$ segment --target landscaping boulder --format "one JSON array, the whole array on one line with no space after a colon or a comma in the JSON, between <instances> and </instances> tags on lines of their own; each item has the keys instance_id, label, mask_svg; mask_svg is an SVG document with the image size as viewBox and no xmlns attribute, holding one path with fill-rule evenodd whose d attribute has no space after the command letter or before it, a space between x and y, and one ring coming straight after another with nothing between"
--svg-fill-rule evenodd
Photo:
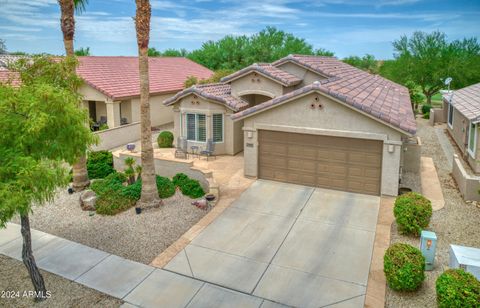
<instances>
[{"instance_id":1,"label":"landscaping boulder","mask_svg":"<svg viewBox=\"0 0 480 308\"><path fill-rule=\"evenodd\" d=\"M95 211L95 207L97 199L96 193L94 191L90 190L86 190L80 194L80 203L82 210L87 211Z\"/></svg>"}]
</instances>

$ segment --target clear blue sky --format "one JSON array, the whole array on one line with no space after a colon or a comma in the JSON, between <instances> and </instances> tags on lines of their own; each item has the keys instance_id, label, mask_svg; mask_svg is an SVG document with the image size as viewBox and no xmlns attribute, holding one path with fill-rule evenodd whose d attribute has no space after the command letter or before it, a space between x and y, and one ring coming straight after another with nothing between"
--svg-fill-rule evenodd
<instances>
[{"instance_id":1,"label":"clear blue sky","mask_svg":"<svg viewBox=\"0 0 480 308\"><path fill-rule=\"evenodd\" d=\"M168 48L184 48L191 50L200 47L203 41L219 39L227 34L252 34L269 25L287 31L304 38L316 48L322 47L335 52L338 57L370 53L379 58L391 58L393 53L391 42L404 34L408 35L417 30L428 31L439 30L445 32L451 40L466 37L480 37L480 0L457 0L453 1L433 0L379 0L375 1L353 0L240 0L236 1L186 0L160 1L152 0L151 46L161 50ZM6 40L8 51L18 50L34 53L45 52L55 54L64 53L59 21L59 8L56 0L0 0L0 38ZM86 12L76 17L75 48L90 46L92 55L136 55L136 46L134 24L132 18L135 14L135 0L90 0Z\"/></svg>"}]
</instances>

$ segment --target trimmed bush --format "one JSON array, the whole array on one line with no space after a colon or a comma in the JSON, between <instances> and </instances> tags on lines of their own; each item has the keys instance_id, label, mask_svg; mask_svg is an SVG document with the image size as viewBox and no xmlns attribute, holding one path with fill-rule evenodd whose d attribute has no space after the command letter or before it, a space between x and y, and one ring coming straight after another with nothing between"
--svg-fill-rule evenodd
<instances>
[{"instance_id":1,"label":"trimmed bush","mask_svg":"<svg viewBox=\"0 0 480 308\"><path fill-rule=\"evenodd\" d=\"M191 198L196 199L194 198L199 198L205 195L205 193L199 182L199 181L193 179L189 179L183 183L180 187L180 189L184 195L188 196Z\"/></svg>"},{"instance_id":2,"label":"trimmed bush","mask_svg":"<svg viewBox=\"0 0 480 308\"><path fill-rule=\"evenodd\" d=\"M421 110L424 115L428 113L429 114L432 107L431 105L424 104L423 106L422 104L422 108Z\"/></svg>"},{"instance_id":3,"label":"trimmed bush","mask_svg":"<svg viewBox=\"0 0 480 308\"><path fill-rule=\"evenodd\" d=\"M418 289L421 285L425 278L424 272L425 264L425 260L420 250L410 245L402 243L398 243L390 246L387 250L384 256L384 271L388 285L392 289L398 291L413 291Z\"/></svg>"},{"instance_id":4,"label":"trimmed bush","mask_svg":"<svg viewBox=\"0 0 480 308\"><path fill-rule=\"evenodd\" d=\"M157 139L158 144L159 148L169 148L173 147L173 143L174 139L173 133L169 131L162 131L159 135Z\"/></svg>"},{"instance_id":5,"label":"trimmed bush","mask_svg":"<svg viewBox=\"0 0 480 308\"><path fill-rule=\"evenodd\" d=\"M136 201L135 195L130 192L132 190L131 186L124 186L123 183L126 182L127 178L125 174L119 172L115 172L107 176L106 178L93 181L90 187L97 195L98 198L96 204L96 213L104 215L114 215L127 209L134 205Z\"/></svg>"},{"instance_id":6,"label":"trimmed bush","mask_svg":"<svg viewBox=\"0 0 480 308\"><path fill-rule=\"evenodd\" d=\"M110 174L117 172L113 167L113 158L112 154L108 151L95 151L88 154L87 163L87 167L88 175L90 179L99 179L104 178Z\"/></svg>"},{"instance_id":7,"label":"trimmed bush","mask_svg":"<svg viewBox=\"0 0 480 308\"><path fill-rule=\"evenodd\" d=\"M480 307L480 281L476 279L473 275L461 269L448 269L438 277L436 283L436 290L438 307L443 308Z\"/></svg>"},{"instance_id":8,"label":"trimmed bush","mask_svg":"<svg viewBox=\"0 0 480 308\"><path fill-rule=\"evenodd\" d=\"M183 185L185 182L189 180L189 178L186 174L182 173L177 173L172 179L174 185L179 187Z\"/></svg>"},{"instance_id":9,"label":"trimmed bush","mask_svg":"<svg viewBox=\"0 0 480 308\"><path fill-rule=\"evenodd\" d=\"M139 200L141 196L142 183L141 180L138 180L131 185L125 186L121 189L121 195L127 198L130 198L135 200Z\"/></svg>"},{"instance_id":10,"label":"trimmed bush","mask_svg":"<svg viewBox=\"0 0 480 308\"><path fill-rule=\"evenodd\" d=\"M163 198L168 198L174 195L175 193L175 186L169 178L161 177L162 176L157 176L156 178L156 182L160 198L165 199Z\"/></svg>"},{"instance_id":11,"label":"trimmed bush","mask_svg":"<svg viewBox=\"0 0 480 308\"><path fill-rule=\"evenodd\" d=\"M432 209L431 202L426 198L419 194L414 192L410 192L400 196L395 200L394 211L394 215L400 232L404 234L419 236L422 230L428 226L432 215Z\"/></svg>"},{"instance_id":12,"label":"trimmed bush","mask_svg":"<svg viewBox=\"0 0 480 308\"><path fill-rule=\"evenodd\" d=\"M127 198L122 195L119 191L114 191L112 190L105 194L100 196L97 200L96 205L96 213L103 215L114 215L121 212L126 210L135 205L136 201L135 199Z\"/></svg>"}]
</instances>

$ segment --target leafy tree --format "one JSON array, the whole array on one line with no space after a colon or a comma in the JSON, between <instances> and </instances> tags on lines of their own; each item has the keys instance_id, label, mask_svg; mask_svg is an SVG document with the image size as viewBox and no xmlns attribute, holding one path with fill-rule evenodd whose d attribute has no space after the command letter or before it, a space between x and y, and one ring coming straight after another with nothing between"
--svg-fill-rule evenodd
<instances>
[{"instance_id":1,"label":"leafy tree","mask_svg":"<svg viewBox=\"0 0 480 308\"><path fill-rule=\"evenodd\" d=\"M82 48L75 50L75 56L88 56L92 55L90 53L90 48L88 47L83 48L82 46Z\"/></svg>"},{"instance_id":2,"label":"leafy tree","mask_svg":"<svg viewBox=\"0 0 480 308\"><path fill-rule=\"evenodd\" d=\"M0 227L5 227L7 222L15 215L20 215L23 240L22 260L29 272L38 300L45 300L46 290L43 278L36 265L32 250L29 216L34 206L38 206L54 199L57 188L67 186L69 179L69 173L63 163L72 163L96 140L85 124L89 117L85 109L80 108L81 98L76 90L82 81L73 73L78 62L70 58L60 61L45 57L35 57L31 60L19 60L12 69L18 72L21 80L20 87L0 83Z\"/></svg>"},{"instance_id":3,"label":"leafy tree","mask_svg":"<svg viewBox=\"0 0 480 308\"><path fill-rule=\"evenodd\" d=\"M219 83L222 78L231 74L235 72L235 70L227 69L222 69L214 72L214 73L210 78L198 80L195 76L189 76L185 82L184 84L186 89L187 88L196 84L200 84Z\"/></svg>"},{"instance_id":4,"label":"leafy tree","mask_svg":"<svg viewBox=\"0 0 480 308\"><path fill-rule=\"evenodd\" d=\"M4 54L8 52L7 51L5 40L1 39L0 40L0 54Z\"/></svg>"},{"instance_id":5,"label":"leafy tree","mask_svg":"<svg viewBox=\"0 0 480 308\"><path fill-rule=\"evenodd\" d=\"M151 141L152 137L149 98L149 73L148 56L150 33L151 6L149 0L136 0L136 10L135 25L139 58L140 99L141 123L141 154L142 180L141 197L137 205L138 207L157 206L162 204L156 183L156 175L155 171L153 147Z\"/></svg>"},{"instance_id":6,"label":"leafy tree","mask_svg":"<svg viewBox=\"0 0 480 308\"><path fill-rule=\"evenodd\" d=\"M161 56L161 52L157 50L153 47L149 48L148 49L148 56L151 57L159 57Z\"/></svg>"},{"instance_id":7,"label":"leafy tree","mask_svg":"<svg viewBox=\"0 0 480 308\"><path fill-rule=\"evenodd\" d=\"M430 33L420 32L415 32L410 38L403 36L398 40L393 43L395 51L396 67L393 71L396 79L403 83L411 81L418 85L427 99L427 102L430 106L432 96L444 87L444 81L448 76L453 78L452 88L460 88L480 81L480 46L475 38L456 40L452 42L448 42L445 34L438 31Z\"/></svg>"},{"instance_id":8,"label":"leafy tree","mask_svg":"<svg viewBox=\"0 0 480 308\"><path fill-rule=\"evenodd\" d=\"M208 41L203 44L201 48L193 51L187 55L188 58L213 70L227 69L232 70L237 70L252 64L253 63L272 62L290 54L322 55L333 56L333 53L323 49L315 49L302 38L296 37L292 34L279 30L274 27L268 27L258 33L251 36L233 36L229 35L217 41Z\"/></svg>"},{"instance_id":9,"label":"leafy tree","mask_svg":"<svg viewBox=\"0 0 480 308\"><path fill-rule=\"evenodd\" d=\"M419 87L412 81L408 81L404 84L408 89L412 106L413 111L417 111L418 109L419 104L423 102L423 96L419 90Z\"/></svg>"},{"instance_id":10,"label":"leafy tree","mask_svg":"<svg viewBox=\"0 0 480 308\"><path fill-rule=\"evenodd\" d=\"M186 49L178 49L170 48L163 51L164 52L159 51L153 47L152 47L148 49L148 56L151 57L187 57L189 53Z\"/></svg>"},{"instance_id":11,"label":"leafy tree","mask_svg":"<svg viewBox=\"0 0 480 308\"><path fill-rule=\"evenodd\" d=\"M373 55L369 54L367 54L362 57L356 56L351 56L343 59L343 63L344 62L351 65L368 72L373 74L377 74L379 71L379 64L378 62Z\"/></svg>"},{"instance_id":12,"label":"leafy tree","mask_svg":"<svg viewBox=\"0 0 480 308\"><path fill-rule=\"evenodd\" d=\"M74 48L73 43L75 27L74 11L81 12L85 11L86 4L88 3L88 0L58 0L61 12L61 26L66 54L67 57L74 57ZM87 170L85 153L79 156L77 162L74 163L73 168L73 188L80 191L86 188L90 183Z\"/></svg>"}]
</instances>

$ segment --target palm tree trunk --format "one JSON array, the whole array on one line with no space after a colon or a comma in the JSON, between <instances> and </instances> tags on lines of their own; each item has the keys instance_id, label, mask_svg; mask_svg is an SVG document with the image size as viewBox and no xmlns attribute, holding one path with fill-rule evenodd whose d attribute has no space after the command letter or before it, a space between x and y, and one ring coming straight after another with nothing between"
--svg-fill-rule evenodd
<instances>
[{"instance_id":1,"label":"palm tree trunk","mask_svg":"<svg viewBox=\"0 0 480 308\"><path fill-rule=\"evenodd\" d=\"M29 219L28 214L24 214L26 215L21 215L21 232L23 239L23 243L22 256L23 262L26 267L28 271L33 285L36 292L36 301L44 301L47 297L47 293L44 281L42 276L37 266L32 252L31 235Z\"/></svg>"},{"instance_id":2,"label":"palm tree trunk","mask_svg":"<svg viewBox=\"0 0 480 308\"><path fill-rule=\"evenodd\" d=\"M141 120L141 153L142 175L142 186L141 197L137 206L159 206L161 202L156 184L156 177L152 141L150 110L149 99L149 78L148 55L148 50L150 26L151 8L149 0L136 0L136 15L135 22L139 55L140 98Z\"/></svg>"},{"instance_id":3,"label":"palm tree trunk","mask_svg":"<svg viewBox=\"0 0 480 308\"><path fill-rule=\"evenodd\" d=\"M75 6L74 0L58 0L61 10L61 27L63 35L64 45L67 57L74 57L74 47L73 43L75 28L74 12ZM88 178L86 163L86 159L85 155L82 155L73 166L73 187L75 191L82 191L88 186L90 182Z\"/></svg>"}]
</instances>

